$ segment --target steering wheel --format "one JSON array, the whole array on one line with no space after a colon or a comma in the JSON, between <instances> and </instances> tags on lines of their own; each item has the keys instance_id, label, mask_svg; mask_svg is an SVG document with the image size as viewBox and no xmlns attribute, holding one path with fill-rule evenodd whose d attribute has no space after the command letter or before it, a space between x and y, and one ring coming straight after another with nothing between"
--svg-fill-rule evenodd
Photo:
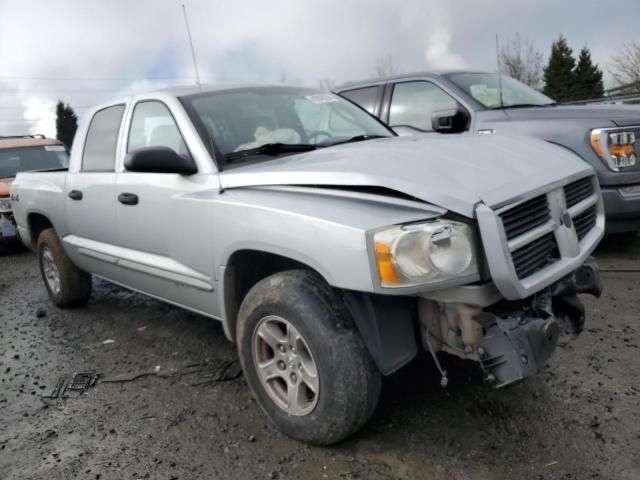
<instances>
[{"instance_id":1,"label":"steering wheel","mask_svg":"<svg viewBox=\"0 0 640 480\"><path fill-rule=\"evenodd\" d=\"M309 142L318 145L316 144L320 143L317 139L314 143L312 140L322 136L324 136L330 139L332 135L328 132L323 130L316 130L311 132L307 133L307 138Z\"/></svg>"}]
</instances>

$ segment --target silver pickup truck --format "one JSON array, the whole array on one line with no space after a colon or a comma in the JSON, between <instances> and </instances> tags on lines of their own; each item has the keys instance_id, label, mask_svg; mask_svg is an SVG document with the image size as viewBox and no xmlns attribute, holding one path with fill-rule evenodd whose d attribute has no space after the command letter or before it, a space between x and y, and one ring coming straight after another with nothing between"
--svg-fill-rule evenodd
<instances>
[{"instance_id":1,"label":"silver pickup truck","mask_svg":"<svg viewBox=\"0 0 640 480\"><path fill-rule=\"evenodd\" d=\"M399 137L365 111L338 96L309 88L275 87L178 88L121 99L89 111L79 128L67 171L19 174L11 189L16 221L24 244L36 250L46 288L57 307L73 307L88 303L93 275L220 321L229 340L236 342L245 377L260 406L284 433L301 440L325 445L339 441L363 426L376 408L382 378L408 363L421 347L431 354L447 384L446 365L436 354L444 352L476 362L493 386L500 387L528 378L544 366L562 332L580 333L586 317L578 293L601 294L598 270L590 256L604 232L603 204L594 170L571 152L539 140L484 136L422 138Z\"/></svg>"}]
</instances>

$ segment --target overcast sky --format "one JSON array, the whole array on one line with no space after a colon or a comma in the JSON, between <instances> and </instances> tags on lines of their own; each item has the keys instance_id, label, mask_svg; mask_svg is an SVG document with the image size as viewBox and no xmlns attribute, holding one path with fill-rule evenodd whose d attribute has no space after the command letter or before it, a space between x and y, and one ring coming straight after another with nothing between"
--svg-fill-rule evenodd
<instances>
[{"instance_id":1,"label":"overcast sky","mask_svg":"<svg viewBox=\"0 0 640 480\"><path fill-rule=\"evenodd\" d=\"M378 58L390 56L401 73L422 69L455 67L496 70L495 34L505 44L518 32L547 57L551 42L562 33L576 52L586 44L605 73L605 84L612 82L606 70L610 58L625 44L638 39L640 0L619 0L614 3L586 0L255 0L0 0L0 135L39 132L55 136L55 103L58 98L71 104L81 116L86 107L119 95L171 85L193 83L193 68L181 8L182 3L186 3L201 76L204 82L292 83L316 86L323 77L339 83L371 76Z\"/></svg>"}]
</instances>

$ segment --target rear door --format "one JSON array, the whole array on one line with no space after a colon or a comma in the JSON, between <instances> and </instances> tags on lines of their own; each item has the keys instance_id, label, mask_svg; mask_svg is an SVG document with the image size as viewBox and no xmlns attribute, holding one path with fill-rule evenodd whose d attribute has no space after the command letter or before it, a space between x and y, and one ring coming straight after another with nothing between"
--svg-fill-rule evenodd
<instances>
[{"instance_id":1,"label":"rear door","mask_svg":"<svg viewBox=\"0 0 640 480\"><path fill-rule=\"evenodd\" d=\"M67 174L66 189L66 210L69 232L63 239L75 261L80 267L99 275L104 275L111 271L109 251L119 242L116 214L116 186L115 161L125 104L120 104L107 107L96 112L90 122L85 139L84 145L76 148L82 148L80 166Z\"/></svg>"}]
</instances>

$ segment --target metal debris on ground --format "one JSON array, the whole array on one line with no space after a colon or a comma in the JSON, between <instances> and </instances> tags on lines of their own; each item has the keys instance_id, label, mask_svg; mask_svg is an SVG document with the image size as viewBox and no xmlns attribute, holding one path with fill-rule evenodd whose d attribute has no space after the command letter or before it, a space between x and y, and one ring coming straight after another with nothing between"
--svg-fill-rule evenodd
<instances>
[{"instance_id":1,"label":"metal debris on ground","mask_svg":"<svg viewBox=\"0 0 640 480\"><path fill-rule=\"evenodd\" d=\"M224 360L217 365L213 364L213 369L199 379L190 385L194 386L198 386L210 384L223 381L228 381L238 379L242 374L242 370L238 360Z\"/></svg>"},{"instance_id":2,"label":"metal debris on ground","mask_svg":"<svg viewBox=\"0 0 640 480\"><path fill-rule=\"evenodd\" d=\"M43 395L42 398L47 399L51 399L77 397L96 384L100 375L95 372L77 372L71 375L65 375L59 378L53 390L47 395Z\"/></svg>"},{"instance_id":3,"label":"metal debris on ground","mask_svg":"<svg viewBox=\"0 0 640 480\"><path fill-rule=\"evenodd\" d=\"M201 374L200 378L191 386L197 386L216 382L232 380L239 378L243 372L237 360L215 360L217 361L190 364L186 365L182 368L178 369L171 368L167 369L161 369L156 366L154 369L120 374L100 379L100 383L116 383L129 382L147 376L155 376L163 378L169 378L189 375L192 374Z\"/></svg>"}]
</instances>

